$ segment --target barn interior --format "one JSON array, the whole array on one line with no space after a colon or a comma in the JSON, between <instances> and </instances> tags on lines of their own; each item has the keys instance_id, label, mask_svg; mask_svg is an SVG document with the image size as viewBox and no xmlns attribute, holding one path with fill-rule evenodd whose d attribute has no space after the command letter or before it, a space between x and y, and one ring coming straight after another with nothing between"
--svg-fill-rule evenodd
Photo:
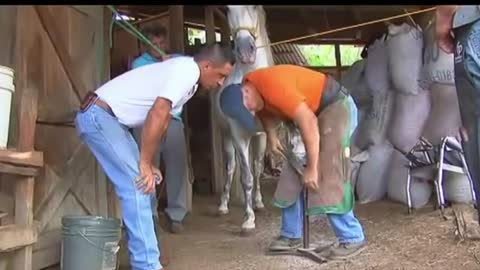
<instances>
[{"instance_id":1,"label":"barn interior","mask_svg":"<svg viewBox=\"0 0 480 270\"><path fill-rule=\"evenodd\" d=\"M133 59L143 52L144 46L139 40L112 22L117 19L106 6L0 6L0 32L5 48L0 51L0 65L15 68L16 91L13 100L7 150L0 151L0 270L59 269L62 233L61 218L66 215L81 214L120 217L120 210L114 191L96 160L76 136L73 119L82 96L108 80L127 71ZM372 251L358 261L319 266L299 258L267 258L257 249L266 245L275 234L279 223L279 211L269 207L258 218L259 232L250 238L241 238L237 232L243 212L242 207L243 194L237 171L232 192L232 203L238 206L229 217L216 219L209 214L223 188L224 166L218 129L211 113L211 100L208 95L196 94L185 107L184 117L195 183L189 189L189 207L191 218L187 225L188 232L181 236L164 234L175 269L348 269L366 266L370 269L397 269L397 261L406 261L399 269L446 269L463 265L462 269L477 269L479 262L476 256L480 250L480 245L473 243L465 244L460 249L452 234L451 221L443 223L437 213L429 208L407 216L404 205L383 204L359 208L359 215L364 219L373 243ZM388 29L383 21L349 29L344 28L432 7L432 5L304 6L265 5L268 32L271 43L286 42L272 46L275 64L295 64L328 73L340 80L351 64L342 64L341 47L354 45L360 48ZM116 10L138 29L150 24L160 24L167 27L171 52L192 54L204 43L220 42L230 45L232 41L224 6L178 5L117 5ZM335 62L330 66L312 66L301 52L300 45L333 45ZM432 13L424 13L389 20L392 24L416 23L424 27L432 17ZM128 270L128 251L122 245L118 269ZM270 198L276 180L270 176L264 181L266 197ZM205 30L205 38L191 40L188 29ZM315 220L311 230L328 231L325 220ZM340 31L307 38L298 38L333 30ZM453 261L441 256L458 256ZM29 157L22 158L18 155L27 152ZM432 229L429 224L438 224Z\"/></svg>"},{"instance_id":2,"label":"barn interior","mask_svg":"<svg viewBox=\"0 0 480 270\"><path fill-rule=\"evenodd\" d=\"M265 5L264 9L266 13L268 34L272 44L327 31L373 21L431 7L427 6L354 6L297 6ZM137 6L119 5L118 11L134 19L131 24L140 27L157 23L166 27L169 31L170 39L174 37L177 41L171 40L171 50L188 54L192 54L203 44L207 41L209 32L206 28L208 17L213 16L211 24L215 27L216 41L225 43L232 42L225 8L221 6L212 6L208 8L201 6L184 6L182 15L176 14L174 19L170 14L168 6ZM351 66L342 61L341 46L357 46L361 48L373 37L385 32L387 28L386 23L375 23L369 25L315 37L300 39L296 41L277 44L272 47L275 64L293 64L303 66L333 75L336 79L341 79L341 75ZM215 181L209 164L217 164L211 160L213 156L211 145L205 144L212 137L210 121L208 97L197 94L186 106L187 122L190 145L195 178L195 184L199 191L214 192L220 192L222 188L221 183ZM142 53L142 43L130 34L120 27L114 27L113 42L111 52L111 73L113 77L126 71L133 59ZM297 45L320 45L335 46L335 51L332 56L334 62L329 66L311 66ZM420 24L424 24L429 20L422 14L390 20L391 23L399 24L413 20ZM189 29L206 30L205 38L201 40L189 40ZM242 201L242 194L240 185L235 180L236 186L233 192L234 200ZM183 43L175 33L182 32L174 24L173 20L183 20Z\"/></svg>"}]
</instances>

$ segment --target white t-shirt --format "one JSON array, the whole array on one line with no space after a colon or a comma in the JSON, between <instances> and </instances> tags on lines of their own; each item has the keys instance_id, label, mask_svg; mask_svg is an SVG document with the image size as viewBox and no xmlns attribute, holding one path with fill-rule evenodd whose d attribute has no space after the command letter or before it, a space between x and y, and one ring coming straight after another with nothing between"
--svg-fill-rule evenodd
<instances>
[{"instance_id":1,"label":"white t-shirt","mask_svg":"<svg viewBox=\"0 0 480 270\"><path fill-rule=\"evenodd\" d=\"M129 71L111 80L99 88L96 92L100 99L108 104L119 121L121 123L129 127L142 126L150 109L153 105L157 97L162 97L172 102L172 114L179 113L184 105L195 93L198 87L198 82L200 75L200 70L197 64L192 57L185 57L183 56L170 59L166 61L143 66Z\"/></svg>"}]
</instances>

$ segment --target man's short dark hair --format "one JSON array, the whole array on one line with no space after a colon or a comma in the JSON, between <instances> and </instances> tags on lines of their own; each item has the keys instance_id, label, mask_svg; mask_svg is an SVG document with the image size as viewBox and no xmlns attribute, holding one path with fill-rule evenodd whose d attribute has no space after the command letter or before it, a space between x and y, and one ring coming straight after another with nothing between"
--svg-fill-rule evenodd
<instances>
[{"instance_id":1,"label":"man's short dark hair","mask_svg":"<svg viewBox=\"0 0 480 270\"><path fill-rule=\"evenodd\" d=\"M143 27L142 30L143 35L150 39L152 37L166 37L167 35L167 29L163 26L159 24L151 24L153 25L148 25Z\"/></svg>"},{"instance_id":2,"label":"man's short dark hair","mask_svg":"<svg viewBox=\"0 0 480 270\"><path fill-rule=\"evenodd\" d=\"M211 61L216 65L224 65L225 63L229 63L234 66L236 60L232 49L228 46L223 46L218 43L213 43L215 44L211 44L203 46L194 56L195 61L200 62L198 61L203 61L207 60Z\"/></svg>"}]
</instances>

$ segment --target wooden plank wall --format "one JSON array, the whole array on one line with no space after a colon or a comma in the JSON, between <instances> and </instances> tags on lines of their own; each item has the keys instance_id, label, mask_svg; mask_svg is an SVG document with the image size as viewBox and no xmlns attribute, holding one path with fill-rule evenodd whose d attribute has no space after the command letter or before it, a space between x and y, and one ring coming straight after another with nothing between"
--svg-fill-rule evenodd
<instances>
[{"instance_id":1,"label":"wooden plank wall","mask_svg":"<svg viewBox=\"0 0 480 270\"><path fill-rule=\"evenodd\" d=\"M28 86L38 94L38 118L36 127L35 149L44 152L45 168L35 180L34 189L34 219L39 229L39 239L33 248L33 269L39 269L60 262L61 216L69 214L107 215L107 188L105 175L88 149L79 139L72 123L81 99L88 91L94 90L104 81L107 74L105 70L109 55L106 51L103 6L18 6L17 11L15 36L16 82L18 90ZM11 193L0 185L1 193Z\"/></svg>"}]
</instances>

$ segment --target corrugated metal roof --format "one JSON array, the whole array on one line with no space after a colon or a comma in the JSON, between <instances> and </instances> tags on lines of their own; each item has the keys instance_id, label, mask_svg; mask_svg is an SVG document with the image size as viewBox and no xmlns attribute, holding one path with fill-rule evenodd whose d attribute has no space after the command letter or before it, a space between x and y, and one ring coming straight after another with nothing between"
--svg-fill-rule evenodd
<instances>
[{"instance_id":1,"label":"corrugated metal roof","mask_svg":"<svg viewBox=\"0 0 480 270\"><path fill-rule=\"evenodd\" d=\"M272 51L275 64L290 64L304 66L308 66L307 60L303 54L297 44L279 44L272 46Z\"/></svg>"}]
</instances>

